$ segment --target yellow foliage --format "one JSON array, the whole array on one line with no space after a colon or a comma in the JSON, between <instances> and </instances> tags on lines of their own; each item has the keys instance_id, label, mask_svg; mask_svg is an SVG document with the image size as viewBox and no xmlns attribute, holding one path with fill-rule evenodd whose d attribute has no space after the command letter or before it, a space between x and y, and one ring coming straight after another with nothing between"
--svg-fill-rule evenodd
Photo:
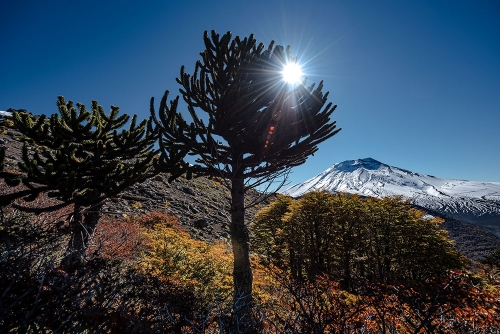
<instances>
[{"instance_id":1,"label":"yellow foliage","mask_svg":"<svg viewBox=\"0 0 500 334\"><path fill-rule=\"evenodd\" d=\"M12 128L14 127L14 123L13 121L9 119L7 119L3 120L0 124L0 126L2 126L8 128Z\"/></svg>"},{"instance_id":2,"label":"yellow foliage","mask_svg":"<svg viewBox=\"0 0 500 334\"><path fill-rule=\"evenodd\" d=\"M194 239L178 225L176 219L165 214L153 214L142 218L141 224L143 227L146 247L138 264L140 269L165 280L176 281L185 287L193 291L208 303L216 303L219 308L232 303L233 281L232 273L233 269L233 257L227 245L221 242L214 245ZM251 261L253 273L253 290L255 302L260 305L271 305L279 284L272 272L277 270L272 266L264 266L257 256L252 256Z\"/></svg>"},{"instance_id":3,"label":"yellow foliage","mask_svg":"<svg viewBox=\"0 0 500 334\"><path fill-rule=\"evenodd\" d=\"M279 288L280 284L275 273L281 271L272 265L264 265L259 257L253 256L251 259L251 263L253 275L253 295L255 302L264 308L266 307L273 307L276 297L275 295Z\"/></svg>"},{"instance_id":4,"label":"yellow foliage","mask_svg":"<svg viewBox=\"0 0 500 334\"><path fill-rule=\"evenodd\" d=\"M412 280L420 280L444 274L450 269L461 268L465 265L461 256L456 250L446 231L437 227L444 221L440 218L426 219L424 212L411 207L409 201L400 197L368 198L342 193L334 194L324 191L311 191L296 201L282 196L258 213L252 226L254 251L263 257L263 261L288 271L296 278L314 280L317 275L328 274L342 283L342 288L351 289L355 283L363 280L372 281L387 281L393 278Z\"/></svg>"},{"instance_id":5,"label":"yellow foliage","mask_svg":"<svg viewBox=\"0 0 500 334\"><path fill-rule=\"evenodd\" d=\"M143 254L139 264L142 269L158 277L165 279L176 280L188 288L193 290L208 302L219 300L228 300L232 291L232 256L229 252L226 245L222 243L211 245L202 241L192 239L189 234L173 224L162 224L158 222L151 228L145 230L144 235L146 239L146 250Z\"/></svg>"},{"instance_id":6,"label":"yellow foliage","mask_svg":"<svg viewBox=\"0 0 500 334\"><path fill-rule=\"evenodd\" d=\"M138 202L133 202L135 203L132 203L131 207L135 209L141 209L142 207L142 203Z\"/></svg>"}]
</instances>

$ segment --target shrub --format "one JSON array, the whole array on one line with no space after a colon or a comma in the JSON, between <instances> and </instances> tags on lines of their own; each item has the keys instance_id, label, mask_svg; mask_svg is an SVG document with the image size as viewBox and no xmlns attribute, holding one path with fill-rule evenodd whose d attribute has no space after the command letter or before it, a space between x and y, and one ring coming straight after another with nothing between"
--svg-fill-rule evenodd
<instances>
[{"instance_id":1,"label":"shrub","mask_svg":"<svg viewBox=\"0 0 500 334\"><path fill-rule=\"evenodd\" d=\"M146 249L139 263L139 267L144 271L162 279L171 279L179 282L201 296L208 304L217 301L226 301L231 294L232 288L232 256L225 244L221 243L211 245L205 242L193 239L181 228L176 219L165 214L154 213L140 218L140 224L148 227L143 234L146 239Z\"/></svg>"}]
</instances>

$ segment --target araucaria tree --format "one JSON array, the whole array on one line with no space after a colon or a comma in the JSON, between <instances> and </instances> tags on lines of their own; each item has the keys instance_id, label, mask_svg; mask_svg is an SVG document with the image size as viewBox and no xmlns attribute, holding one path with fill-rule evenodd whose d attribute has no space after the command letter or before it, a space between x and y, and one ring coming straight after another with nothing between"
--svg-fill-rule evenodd
<instances>
[{"instance_id":1,"label":"araucaria tree","mask_svg":"<svg viewBox=\"0 0 500 334\"><path fill-rule=\"evenodd\" d=\"M178 97L167 105L168 91L164 94L155 120L159 129L161 154L158 165L159 169L171 172L173 178L185 173L201 176L218 177L226 181L231 193L230 209L231 213L230 232L234 261L233 325L238 326L237 331L251 332L252 282L249 248L249 232L244 220L245 206L244 195L247 190L272 179L277 175L284 175L293 167L301 164L318 149L317 145L336 134L339 130L330 118L336 106L330 103L326 104L328 93L322 94L323 84L306 86L305 80L299 85L288 84L283 80L282 71L287 62L297 61L291 55L289 47L275 46L272 41L266 49L263 43L258 44L252 35L246 38L232 37L230 31L222 36L212 31L211 36L205 31L204 38L205 48L196 64L192 75L186 73L182 66L177 82L182 86L180 90L192 119L188 124L178 110ZM187 154L197 158L192 166L183 159ZM151 104L151 114L155 117L153 98Z\"/></svg>"},{"instance_id":2,"label":"araucaria tree","mask_svg":"<svg viewBox=\"0 0 500 334\"><path fill-rule=\"evenodd\" d=\"M117 195L125 189L134 184L154 175L153 160L156 153L153 148L157 138L152 126L146 119L138 124L134 114L128 129L123 128L131 117L125 114L118 117L119 107L112 106L108 116L96 101L92 101L92 111L87 111L84 105L78 103L75 108L72 101L66 102L63 96L59 96L57 103L59 114L54 114L49 118L44 115L36 116L23 112L13 112L15 126L22 134L26 143L23 148L22 162L18 163L21 174L1 170L0 176L11 186L22 184L24 189L0 197L0 204L5 205L17 199L33 200L42 193L62 201L58 206L44 208L49 211L74 203L73 217L70 221L70 239L63 264L68 269L77 269L82 262L87 248L101 215L101 209L105 199Z\"/></svg>"}]
</instances>

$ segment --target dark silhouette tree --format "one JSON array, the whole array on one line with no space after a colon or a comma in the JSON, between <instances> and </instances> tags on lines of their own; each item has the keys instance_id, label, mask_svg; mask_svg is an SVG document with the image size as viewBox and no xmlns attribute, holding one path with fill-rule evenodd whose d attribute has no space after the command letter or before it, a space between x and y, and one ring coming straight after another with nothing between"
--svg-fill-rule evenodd
<instances>
[{"instance_id":1,"label":"dark silhouette tree","mask_svg":"<svg viewBox=\"0 0 500 334\"><path fill-rule=\"evenodd\" d=\"M137 124L137 116L133 116L128 129L122 129L131 117L125 114L118 117L119 107L112 106L108 116L97 101L92 101L92 111L87 111L85 105L78 103L75 108L72 101L66 102L63 96L59 96L57 103L59 114L54 114L49 118L44 115L34 116L25 112L13 112L13 119L16 127L21 133L25 142L22 153L22 161L19 165L20 174L2 170L0 175L9 186L24 185L22 189L0 197L1 204L6 205L17 199L34 200L42 193L62 201L58 205L37 209L48 211L55 210L74 203L73 216L70 220L70 240L63 264L69 269L76 269L83 260L92 235L102 214L101 210L105 199L116 195L137 182L141 182L155 173L152 162L156 152L153 148L157 138L151 123L145 120Z\"/></svg>"},{"instance_id":2,"label":"dark silhouette tree","mask_svg":"<svg viewBox=\"0 0 500 334\"><path fill-rule=\"evenodd\" d=\"M154 118L159 129L161 155L157 165L160 170L172 171L172 179L184 173L214 177L220 177L231 191L230 209L231 213L230 232L234 261L233 277L234 281L233 324L238 326L238 331L251 332L252 278L249 253L249 232L244 220L245 206L245 191L284 175L293 167L304 163L308 157L318 150L317 145L336 134L339 130L330 118L335 108L331 103L326 104L328 93L322 94L323 84L306 86L306 80L296 86L285 83L281 73L286 63L297 61L291 55L289 47L275 46L272 41L266 50L263 43L257 44L253 34L246 38L232 37L230 32L221 36L212 30L211 37L207 31L204 35L205 50L200 54L202 59L197 62L192 75L186 73L183 65L177 82L182 86L180 90L193 121L188 123L177 110L178 97L167 105L168 91L164 94L158 110L159 119ZM191 166L184 160L176 162L187 155L196 157L195 163ZM155 117L154 102L152 98L151 113ZM198 111L204 112L203 116L198 115Z\"/></svg>"}]
</instances>

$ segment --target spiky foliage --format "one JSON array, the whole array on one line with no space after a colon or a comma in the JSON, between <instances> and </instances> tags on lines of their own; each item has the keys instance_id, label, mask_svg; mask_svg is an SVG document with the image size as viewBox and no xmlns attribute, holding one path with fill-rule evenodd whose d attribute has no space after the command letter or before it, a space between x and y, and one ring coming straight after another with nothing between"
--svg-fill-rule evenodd
<instances>
[{"instance_id":1,"label":"spiky foliage","mask_svg":"<svg viewBox=\"0 0 500 334\"><path fill-rule=\"evenodd\" d=\"M22 190L0 197L3 205L21 197L27 200L33 200L42 192L61 201L57 208L70 204L75 204L73 237L81 239L80 234L91 236L100 216L99 210L103 200L116 195L133 184L144 180L155 173L152 162L156 152L153 148L156 138L155 132L147 119L137 124L137 115L132 116L128 129L122 129L131 117L126 114L119 116L119 108L112 105L110 113L106 114L97 101L92 101L92 107L89 112L83 104L77 103L75 108L72 101L66 102L63 96L59 96L57 103L59 114L54 114L49 118L44 115L34 116L25 112L13 112L15 126L24 136L25 143L19 168L22 173L18 174L3 172L2 176L11 187L21 183L26 187ZM73 240L73 249L79 249L80 258L88 240L85 236L82 246L81 241ZM84 207L93 206L93 210L84 211ZM56 209L51 207L46 210Z\"/></svg>"},{"instance_id":2,"label":"spiky foliage","mask_svg":"<svg viewBox=\"0 0 500 334\"><path fill-rule=\"evenodd\" d=\"M168 90L163 97L158 113L159 119L155 118L154 101L151 101L151 112L160 131L160 143L161 155L157 167L161 170L174 170L173 178L183 173L219 177L228 181L227 186L232 191L230 232L234 257L234 307L239 324L245 323L252 297L252 277L249 258L249 234L244 222L244 191L273 179L277 175L285 175L290 168L301 164L318 149L317 145L337 133L336 124L329 119L335 108L331 103L326 104L328 93L322 94L323 84L306 86L306 81L294 87L283 81L281 72L286 62L296 60L291 56L290 47L276 46L272 41L266 49L263 43L257 44L253 35L242 39L236 36L233 40L230 31L222 36L213 31L210 36L206 31L204 35L205 50L201 54L202 59L196 63L193 75L187 74L182 66L177 81L182 87L180 91L187 105L192 120L189 124L177 110L178 97L167 105ZM183 159L187 154L196 157L196 164L191 166ZM245 324L237 330L246 331Z\"/></svg>"},{"instance_id":3,"label":"spiky foliage","mask_svg":"<svg viewBox=\"0 0 500 334\"><path fill-rule=\"evenodd\" d=\"M322 93L323 83L306 87L305 82L292 88L283 81L281 72L286 62L295 61L289 47L275 46L273 42L265 49L262 43L258 44L252 35L242 40L237 36L231 41L231 33L220 36L213 31L211 37L205 32L204 39L206 50L201 53L202 59L196 63L193 75L187 74L183 65L177 82L182 85L181 91L193 121L189 125L177 111L178 97L171 102L172 108L167 107L168 90L164 95L158 112L162 127L161 139L163 155L160 164L160 168L172 154L172 147L177 148L179 153L197 156L194 173L231 179L237 172L246 178L259 178L304 163L307 157L317 151L317 145L337 133L335 122L330 122L330 117L336 107L330 103L325 106L328 95ZM195 110L206 112L207 121L203 121ZM152 100L152 114L155 114Z\"/></svg>"},{"instance_id":4,"label":"spiky foliage","mask_svg":"<svg viewBox=\"0 0 500 334\"><path fill-rule=\"evenodd\" d=\"M53 114L49 119L44 115L36 117L26 113L14 113L14 124L24 136L26 140L23 150L22 162L18 165L25 174L22 178L23 184L34 184L47 185L50 189L49 196L57 197L65 202L89 205L108 197L119 193L131 185L144 179L152 173L153 147L156 137L145 119L137 125L137 115L133 116L128 130L119 131L131 117L125 114L118 117L119 107L112 106L108 116L97 101L92 101L92 111L87 111L85 105L78 103L75 108L72 101L66 102L63 96L59 96L57 103L59 114ZM31 154L28 148L31 143L33 150Z\"/></svg>"}]
</instances>

